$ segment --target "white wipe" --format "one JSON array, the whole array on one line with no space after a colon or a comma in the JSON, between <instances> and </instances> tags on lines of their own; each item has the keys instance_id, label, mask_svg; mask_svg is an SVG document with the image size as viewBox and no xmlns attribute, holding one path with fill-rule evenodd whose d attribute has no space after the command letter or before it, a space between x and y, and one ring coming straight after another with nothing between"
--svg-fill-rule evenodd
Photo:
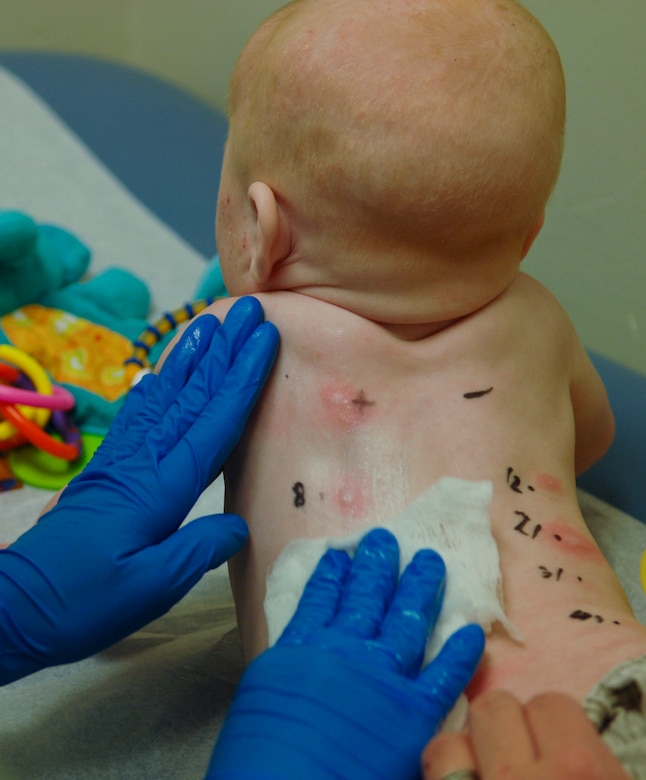
<instances>
[{"instance_id":1,"label":"white wipe","mask_svg":"<svg viewBox=\"0 0 646 780\"><path fill-rule=\"evenodd\" d=\"M394 534L400 546L400 572L404 569L418 550L428 548L436 550L445 561L447 572L444 605L435 630L426 648L426 662L433 658L450 635L459 628L469 623L479 623L487 633L495 622L499 622L515 640L521 638L504 613L501 573L498 550L491 531L489 512L493 489L490 481L473 482L447 477L441 479L425 491L393 521L383 526ZM264 606L270 645L274 644L295 612L305 585L324 552L330 548L346 550L352 554L369 527L350 537L339 538L299 539L290 543L276 561L267 579L267 588Z\"/></svg>"}]
</instances>

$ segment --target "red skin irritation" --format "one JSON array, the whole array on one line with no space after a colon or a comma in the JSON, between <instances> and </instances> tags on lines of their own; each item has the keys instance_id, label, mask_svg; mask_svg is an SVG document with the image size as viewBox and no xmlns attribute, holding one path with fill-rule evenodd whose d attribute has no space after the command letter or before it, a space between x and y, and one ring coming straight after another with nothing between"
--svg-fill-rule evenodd
<instances>
[{"instance_id":1,"label":"red skin irritation","mask_svg":"<svg viewBox=\"0 0 646 780\"><path fill-rule=\"evenodd\" d=\"M337 488L332 495L332 508L338 515L346 518L357 519L366 517L372 508L372 499L368 481L364 474L347 474L340 477Z\"/></svg>"},{"instance_id":2,"label":"red skin irritation","mask_svg":"<svg viewBox=\"0 0 646 780\"><path fill-rule=\"evenodd\" d=\"M336 431L351 428L363 424L371 419L374 407L374 403L368 397L363 390L349 385L336 382L329 382L320 389L320 398L325 422Z\"/></svg>"},{"instance_id":3,"label":"red skin irritation","mask_svg":"<svg viewBox=\"0 0 646 780\"><path fill-rule=\"evenodd\" d=\"M563 495L565 491L562 482L555 476L545 473L537 473L535 480L535 487L548 492L558 495Z\"/></svg>"},{"instance_id":4,"label":"red skin irritation","mask_svg":"<svg viewBox=\"0 0 646 780\"><path fill-rule=\"evenodd\" d=\"M581 560L597 562L604 562L605 558L596 544L585 535L573 529L568 525L562 522L554 521L543 526L543 530L544 538L549 542L552 547Z\"/></svg>"}]
</instances>

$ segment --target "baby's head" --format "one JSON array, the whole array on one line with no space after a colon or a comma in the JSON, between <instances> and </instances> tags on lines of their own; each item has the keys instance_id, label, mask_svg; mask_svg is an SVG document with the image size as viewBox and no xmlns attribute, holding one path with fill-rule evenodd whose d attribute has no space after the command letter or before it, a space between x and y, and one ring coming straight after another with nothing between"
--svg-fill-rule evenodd
<instances>
[{"instance_id":1,"label":"baby's head","mask_svg":"<svg viewBox=\"0 0 646 780\"><path fill-rule=\"evenodd\" d=\"M565 107L563 73L556 48L538 21L512 0L295 0L264 23L250 40L235 68L230 91L230 130L218 211L218 238L226 281L234 293L297 288L385 323L438 321L468 313L494 297L508 285L542 223L542 214L558 175L562 153ZM273 197L275 207L263 225L257 221ZM254 251L262 261L252 269Z\"/></svg>"}]
</instances>

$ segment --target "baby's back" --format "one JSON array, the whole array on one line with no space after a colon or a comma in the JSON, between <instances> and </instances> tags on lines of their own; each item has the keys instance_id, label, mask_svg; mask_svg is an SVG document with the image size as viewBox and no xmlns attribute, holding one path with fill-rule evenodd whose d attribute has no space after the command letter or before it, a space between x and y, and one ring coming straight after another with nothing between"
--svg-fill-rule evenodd
<instances>
[{"instance_id":1,"label":"baby's back","mask_svg":"<svg viewBox=\"0 0 646 780\"><path fill-rule=\"evenodd\" d=\"M276 366L249 428L226 468L227 509L243 515L250 525L250 544L229 566L246 656L251 657L265 648L266 632L262 609L267 571L288 542L295 538L341 536L391 520L428 486L445 476L493 482L492 528L500 553L507 613L527 641L522 647L498 630L488 640L488 660L477 683L480 688L502 683L523 697L549 686L581 695L625 654L621 644L646 645L615 579L585 527L577 503L574 480L575 422L571 392L573 367L578 342L564 313L549 293L531 278L521 275L504 294L483 309L421 340L404 341L385 328L332 305L293 292L259 295L267 316L281 331L281 347ZM590 664L574 672L586 646L590 646ZM228 303L220 301L215 310L221 316Z\"/></svg>"}]
</instances>

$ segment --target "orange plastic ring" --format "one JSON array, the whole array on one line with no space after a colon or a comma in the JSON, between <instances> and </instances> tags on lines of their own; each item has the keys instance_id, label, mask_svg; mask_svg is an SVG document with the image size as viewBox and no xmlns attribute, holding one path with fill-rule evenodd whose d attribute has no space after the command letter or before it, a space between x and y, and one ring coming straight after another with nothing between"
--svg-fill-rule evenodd
<instances>
[{"instance_id":1,"label":"orange plastic ring","mask_svg":"<svg viewBox=\"0 0 646 780\"><path fill-rule=\"evenodd\" d=\"M75 460L81 455L75 446L56 440L37 425L23 416L15 406L0 403L0 412L27 440L40 449L56 457L69 461Z\"/></svg>"}]
</instances>

